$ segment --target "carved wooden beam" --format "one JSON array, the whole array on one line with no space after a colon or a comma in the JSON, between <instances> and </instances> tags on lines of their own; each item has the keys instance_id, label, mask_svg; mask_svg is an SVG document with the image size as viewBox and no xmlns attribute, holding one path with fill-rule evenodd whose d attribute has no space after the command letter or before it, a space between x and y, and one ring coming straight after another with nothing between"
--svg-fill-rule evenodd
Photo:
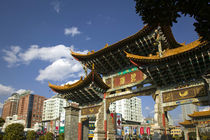
<instances>
[{"instance_id":1,"label":"carved wooden beam","mask_svg":"<svg viewBox=\"0 0 210 140\"><path fill-rule=\"evenodd\" d=\"M124 68L122 66L118 61L117 59L116 61L116 59L110 51L110 55L115 62L115 64L116 62L120 69Z\"/></svg>"},{"instance_id":2,"label":"carved wooden beam","mask_svg":"<svg viewBox=\"0 0 210 140\"><path fill-rule=\"evenodd\" d=\"M115 68L103 54L103 57L106 62L110 67L112 70L113 71L117 70Z\"/></svg>"}]
</instances>

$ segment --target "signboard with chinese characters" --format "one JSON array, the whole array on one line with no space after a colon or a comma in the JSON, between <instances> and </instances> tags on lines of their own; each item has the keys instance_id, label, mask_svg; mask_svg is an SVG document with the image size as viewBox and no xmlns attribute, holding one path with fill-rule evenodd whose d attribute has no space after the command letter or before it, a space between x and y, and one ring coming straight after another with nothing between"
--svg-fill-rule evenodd
<instances>
[{"instance_id":1,"label":"signboard with chinese characters","mask_svg":"<svg viewBox=\"0 0 210 140\"><path fill-rule=\"evenodd\" d=\"M127 85L138 82L143 80L143 73L139 70L134 71L129 73L127 73L123 75L119 75L114 77L113 80L114 80L113 83L113 88L116 88L122 86Z\"/></svg>"},{"instance_id":2,"label":"signboard with chinese characters","mask_svg":"<svg viewBox=\"0 0 210 140\"><path fill-rule=\"evenodd\" d=\"M200 85L198 86L197 86L185 88L180 89L172 91L164 92L162 93L163 99L163 103L175 101L186 99L205 96L207 95L207 91L206 93L204 85Z\"/></svg>"}]
</instances>

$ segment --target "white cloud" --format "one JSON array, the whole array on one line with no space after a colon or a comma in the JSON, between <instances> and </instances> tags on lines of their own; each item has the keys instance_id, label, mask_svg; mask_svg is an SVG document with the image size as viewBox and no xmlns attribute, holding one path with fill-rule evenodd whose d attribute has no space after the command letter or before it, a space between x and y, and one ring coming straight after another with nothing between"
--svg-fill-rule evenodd
<instances>
[{"instance_id":1,"label":"white cloud","mask_svg":"<svg viewBox=\"0 0 210 140\"><path fill-rule=\"evenodd\" d=\"M0 109L4 108L3 107L3 103L0 102Z\"/></svg>"},{"instance_id":2,"label":"white cloud","mask_svg":"<svg viewBox=\"0 0 210 140\"><path fill-rule=\"evenodd\" d=\"M27 92L25 91L30 91L28 92L33 93L33 91L24 89L15 90L13 87L0 84L0 96L9 96L13 94L13 93L17 93L21 94Z\"/></svg>"},{"instance_id":3,"label":"white cloud","mask_svg":"<svg viewBox=\"0 0 210 140\"><path fill-rule=\"evenodd\" d=\"M32 61L35 60L40 60L52 62L58 59L62 58L66 58L71 59L72 57L70 54L70 49L74 50L74 46L72 46L68 47L63 45L59 45L48 47L40 47L37 45L31 45L29 49L24 52L20 52L20 47L16 46L17 47L11 46L10 50L3 50L4 53L5 51L5 56L3 56L4 59L7 63L8 61L8 66L12 66L15 64L23 63L28 64Z\"/></svg>"},{"instance_id":4,"label":"white cloud","mask_svg":"<svg viewBox=\"0 0 210 140\"><path fill-rule=\"evenodd\" d=\"M60 11L60 2L58 1L53 1L51 4L56 12L59 13Z\"/></svg>"},{"instance_id":5,"label":"white cloud","mask_svg":"<svg viewBox=\"0 0 210 140\"><path fill-rule=\"evenodd\" d=\"M82 70L82 65L75 61L70 61L66 59L59 59L57 60L47 67L46 68L39 71L39 76L35 79L39 81L47 80L60 81L66 79L70 77L78 77L78 75L76 75L76 73Z\"/></svg>"},{"instance_id":6,"label":"white cloud","mask_svg":"<svg viewBox=\"0 0 210 140\"><path fill-rule=\"evenodd\" d=\"M90 37L86 37L87 42L88 40L92 40L91 39Z\"/></svg>"},{"instance_id":7,"label":"white cloud","mask_svg":"<svg viewBox=\"0 0 210 140\"><path fill-rule=\"evenodd\" d=\"M78 29L77 27L73 27L69 28L65 28L64 30L64 34L67 35L71 35L73 38L75 35L79 35L81 33Z\"/></svg>"},{"instance_id":8,"label":"white cloud","mask_svg":"<svg viewBox=\"0 0 210 140\"><path fill-rule=\"evenodd\" d=\"M8 67L11 67L13 64L18 62L19 60L17 56L17 55L20 51L22 49L18 46L11 46L10 49L12 50L8 51L10 50L3 50L3 52L7 55L3 56L3 58L7 63L8 61Z\"/></svg>"},{"instance_id":9,"label":"white cloud","mask_svg":"<svg viewBox=\"0 0 210 140\"><path fill-rule=\"evenodd\" d=\"M83 74L82 73L82 67L80 63L73 58L70 54L70 50L73 50L74 52L81 53L83 54L88 52L88 50L82 51L74 51L74 46L72 46L68 47L63 45L59 45L48 47L40 47L37 45L31 45L30 48L23 52L20 51L20 46L19 49L14 49L14 47L11 47L11 50L3 50L5 53L5 57L8 59L3 59L8 62L8 66L18 65L23 64L29 64L33 61L36 60L40 60L49 62L50 64L44 68L39 70L39 74L36 78L36 80L40 81L49 80L57 81L57 80L61 81L66 79L70 77L78 77ZM13 61L8 61L8 60L12 60Z\"/></svg>"},{"instance_id":10,"label":"white cloud","mask_svg":"<svg viewBox=\"0 0 210 140\"><path fill-rule=\"evenodd\" d=\"M146 105L145 110L150 110L150 108L151 107L147 106Z\"/></svg>"},{"instance_id":11,"label":"white cloud","mask_svg":"<svg viewBox=\"0 0 210 140\"><path fill-rule=\"evenodd\" d=\"M207 106L201 109L198 110L200 111L206 111L210 110L210 106Z\"/></svg>"},{"instance_id":12,"label":"white cloud","mask_svg":"<svg viewBox=\"0 0 210 140\"><path fill-rule=\"evenodd\" d=\"M70 85L75 83L80 80L77 79L75 80L66 82L65 84L61 84L62 86L67 84L71 84Z\"/></svg>"},{"instance_id":13,"label":"white cloud","mask_svg":"<svg viewBox=\"0 0 210 140\"><path fill-rule=\"evenodd\" d=\"M0 96L9 96L16 91L15 90L15 89L9 86L7 86L0 84Z\"/></svg>"},{"instance_id":14,"label":"white cloud","mask_svg":"<svg viewBox=\"0 0 210 140\"><path fill-rule=\"evenodd\" d=\"M93 22L90 21L86 22L86 24L91 25L92 23Z\"/></svg>"},{"instance_id":15,"label":"white cloud","mask_svg":"<svg viewBox=\"0 0 210 140\"><path fill-rule=\"evenodd\" d=\"M26 52L22 53L19 54L19 56L22 61L27 63L33 60L38 59L40 60L53 62L54 61L61 58L71 58L70 51L70 49L73 49L73 46L67 47L63 45L59 45L50 47L43 47L41 48L37 45L32 45Z\"/></svg>"},{"instance_id":16,"label":"white cloud","mask_svg":"<svg viewBox=\"0 0 210 140\"><path fill-rule=\"evenodd\" d=\"M153 114L155 113L154 109L148 113Z\"/></svg>"},{"instance_id":17,"label":"white cloud","mask_svg":"<svg viewBox=\"0 0 210 140\"><path fill-rule=\"evenodd\" d=\"M20 89L14 92L17 93L21 95L22 94L26 92L34 93L34 91L24 89Z\"/></svg>"}]
</instances>

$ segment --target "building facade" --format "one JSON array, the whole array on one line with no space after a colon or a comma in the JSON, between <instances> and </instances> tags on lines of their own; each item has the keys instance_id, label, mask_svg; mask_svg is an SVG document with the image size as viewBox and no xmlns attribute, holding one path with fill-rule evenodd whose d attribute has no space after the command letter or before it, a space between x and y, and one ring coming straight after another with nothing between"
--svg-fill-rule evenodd
<instances>
[{"instance_id":1,"label":"building facade","mask_svg":"<svg viewBox=\"0 0 210 140\"><path fill-rule=\"evenodd\" d=\"M61 98L57 96L53 96L53 97L44 101L43 111L42 116L42 121L47 121L59 119L59 118L61 114L61 112L65 112L64 106L65 108L67 103L67 101L66 100Z\"/></svg>"},{"instance_id":2,"label":"building facade","mask_svg":"<svg viewBox=\"0 0 210 140\"><path fill-rule=\"evenodd\" d=\"M191 119L188 115L188 114L192 114L193 112L198 111L198 107L196 105L192 104L183 104L185 105L181 105L182 111L182 117L183 121L186 120L190 120Z\"/></svg>"},{"instance_id":3,"label":"building facade","mask_svg":"<svg viewBox=\"0 0 210 140\"><path fill-rule=\"evenodd\" d=\"M29 94L25 94L20 97L18 108L18 120L24 120L26 121L25 126L27 128L31 128L37 123L41 122L42 118L43 103L46 98L42 96L30 94L28 93Z\"/></svg>"},{"instance_id":4,"label":"building facade","mask_svg":"<svg viewBox=\"0 0 210 140\"><path fill-rule=\"evenodd\" d=\"M51 98L44 101L42 117L42 120L44 127L45 130L48 131L58 134L60 133L64 133L64 129L65 117L62 116L65 116L65 111L64 107L66 107L67 103L67 101L66 100L61 98L59 95L56 95Z\"/></svg>"},{"instance_id":5,"label":"building facade","mask_svg":"<svg viewBox=\"0 0 210 140\"><path fill-rule=\"evenodd\" d=\"M123 99L115 102L111 104L109 110L110 108L110 112L120 113L122 114L122 118L127 121L142 122L143 122L143 118L141 104L141 99L136 97L132 97L134 98L127 99Z\"/></svg>"},{"instance_id":6,"label":"building facade","mask_svg":"<svg viewBox=\"0 0 210 140\"><path fill-rule=\"evenodd\" d=\"M5 118L9 116L12 117L14 115L16 115L18 111L18 104L20 96L18 93L13 93L4 103L2 111L2 117L5 121L7 119Z\"/></svg>"}]
</instances>

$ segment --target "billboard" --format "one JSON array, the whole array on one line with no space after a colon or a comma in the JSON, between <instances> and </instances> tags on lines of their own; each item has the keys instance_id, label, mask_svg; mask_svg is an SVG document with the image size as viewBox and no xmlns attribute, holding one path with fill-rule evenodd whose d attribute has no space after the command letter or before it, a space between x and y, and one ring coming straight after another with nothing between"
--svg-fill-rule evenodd
<instances>
[{"instance_id":1,"label":"billboard","mask_svg":"<svg viewBox=\"0 0 210 140\"><path fill-rule=\"evenodd\" d=\"M122 114L118 113L116 113L116 135L118 136L122 136Z\"/></svg>"},{"instance_id":2,"label":"billboard","mask_svg":"<svg viewBox=\"0 0 210 140\"><path fill-rule=\"evenodd\" d=\"M63 112L61 112L60 120L59 129L59 134L62 133L64 133L65 129L65 111ZM57 130L57 129L56 128L56 130Z\"/></svg>"}]
</instances>

